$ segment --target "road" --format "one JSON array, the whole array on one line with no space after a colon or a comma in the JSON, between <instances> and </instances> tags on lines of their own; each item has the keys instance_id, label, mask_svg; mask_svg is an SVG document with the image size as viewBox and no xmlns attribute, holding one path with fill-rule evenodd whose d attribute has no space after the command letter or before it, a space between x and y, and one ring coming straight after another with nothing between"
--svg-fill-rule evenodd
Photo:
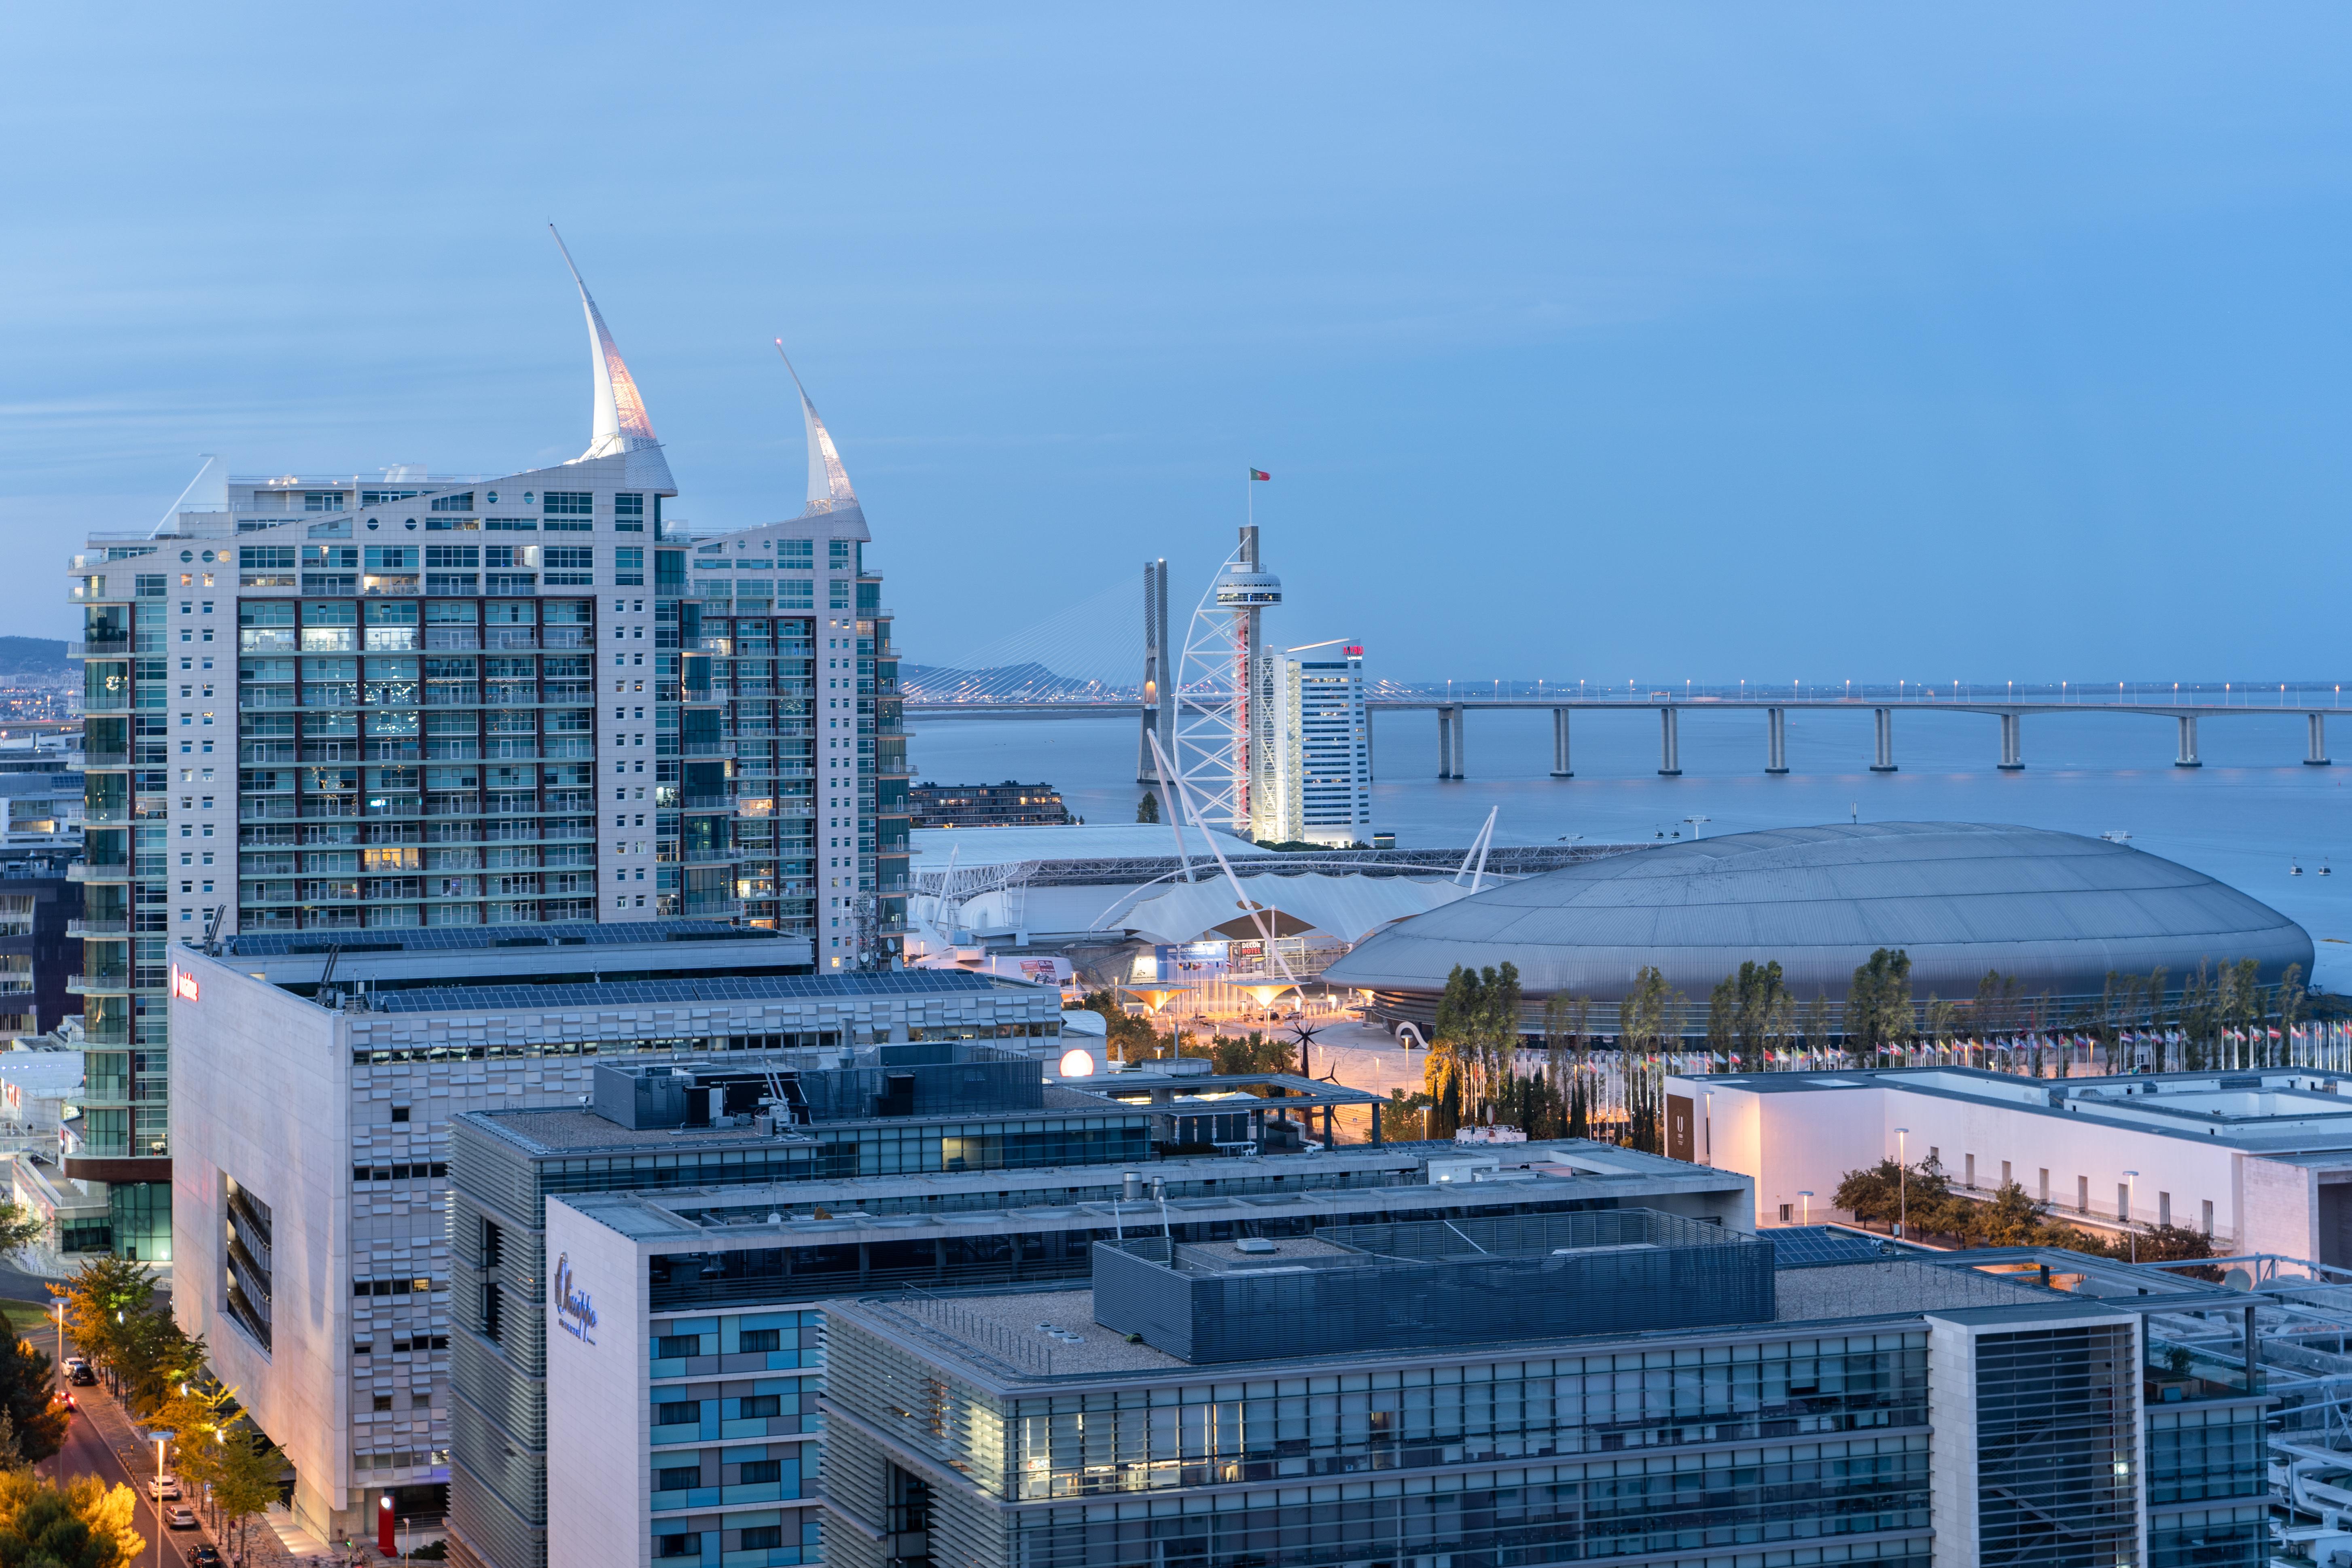
<instances>
[{"instance_id":1,"label":"road","mask_svg":"<svg viewBox=\"0 0 2352 1568\"><path fill-rule=\"evenodd\" d=\"M141 1457L144 1463L129 1463L107 1437L94 1409L109 1400L102 1386L75 1389L74 1393L83 1407L71 1419L66 1442L58 1454L37 1465L36 1473L53 1481L94 1475L108 1484L131 1487L140 1500L135 1527L147 1540L146 1549L130 1568L187 1568L187 1553L204 1538L198 1530L172 1531L164 1528L157 1513L157 1503L146 1495L146 1479L154 1473L152 1449ZM55 1340L33 1331L34 1344L48 1354L55 1354ZM127 1424L127 1418L111 1410L119 1426ZM163 1543L162 1555L157 1554L158 1540Z\"/></svg>"}]
</instances>

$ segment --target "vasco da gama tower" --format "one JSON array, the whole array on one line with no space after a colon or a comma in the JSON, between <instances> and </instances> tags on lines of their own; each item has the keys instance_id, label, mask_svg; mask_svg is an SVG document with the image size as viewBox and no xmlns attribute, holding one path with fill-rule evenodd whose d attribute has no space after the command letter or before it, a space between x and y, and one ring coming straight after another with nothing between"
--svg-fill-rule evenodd
<instances>
[{"instance_id":1,"label":"vasco da gama tower","mask_svg":"<svg viewBox=\"0 0 2352 1568\"><path fill-rule=\"evenodd\" d=\"M555 467L458 479L394 468L371 476L230 478L216 459L153 531L92 534L71 562L70 599L82 613L87 710L85 973L88 1100L68 1176L106 1184L117 1252L163 1264L170 1255L170 948L236 932L292 932L321 955L363 949L372 930L705 919L772 929L802 940L813 973L887 968L895 960L907 883L906 756L889 615L863 558L869 531L832 439L803 391L809 465L806 506L792 520L699 538L663 521L677 489L640 393L583 282L593 390L592 439L581 457Z\"/></svg>"}]
</instances>

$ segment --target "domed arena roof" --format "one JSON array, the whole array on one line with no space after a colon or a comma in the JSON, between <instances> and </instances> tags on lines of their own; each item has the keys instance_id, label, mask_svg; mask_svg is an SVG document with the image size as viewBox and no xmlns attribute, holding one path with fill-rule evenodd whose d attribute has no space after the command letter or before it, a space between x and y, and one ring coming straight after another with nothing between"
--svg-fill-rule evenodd
<instances>
[{"instance_id":1,"label":"domed arena roof","mask_svg":"<svg viewBox=\"0 0 2352 1568\"><path fill-rule=\"evenodd\" d=\"M2022 994L2098 995L2111 971L2144 975L2161 965L2175 987L2203 961L2217 965L2252 957L2268 983L2294 963L2309 974L2315 949L2304 929L2267 906L2197 871L2120 843L2022 826L1956 823L1890 823L1764 830L1612 856L1495 888L1394 925L1365 941L1325 974L1330 982L1385 993L1439 993L1453 967L1516 964L1526 994L1580 994L1601 1003L1622 1000L1645 964L1689 996L1703 997L1744 961L1778 961L1796 999L1843 998L1854 970L1881 946L1907 952L1915 997L1972 998L1988 970L2015 976Z\"/></svg>"}]
</instances>

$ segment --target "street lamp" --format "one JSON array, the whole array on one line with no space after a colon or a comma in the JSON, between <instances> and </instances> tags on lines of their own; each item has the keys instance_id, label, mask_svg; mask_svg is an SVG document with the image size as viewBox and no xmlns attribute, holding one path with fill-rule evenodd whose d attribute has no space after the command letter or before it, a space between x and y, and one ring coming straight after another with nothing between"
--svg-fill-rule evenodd
<instances>
[{"instance_id":1,"label":"street lamp","mask_svg":"<svg viewBox=\"0 0 2352 1568\"><path fill-rule=\"evenodd\" d=\"M1899 1237L1905 1236L1907 1229L1907 1128L1895 1128L1898 1140L1898 1219L1895 1235Z\"/></svg>"},{"instance_id":2,"label":"street lamp","mask_svg":"<svg viewBox=\"0 0 2352 1568\"><path fill-rule=\"evenodd\" d=\"M1798 1194L1801 1204L1802 1223L1810 1226L1810 1200L1813 1193L1808 1190L1802 1190Z\"/></svg>"},{"instance_id":3,"label":"street lamp","mask_svg":"<svg viewBox=\"0 0 2352 1568\"><path fill-rule=\"evenodd\" d=\"M166 1531L163 1509L163 1478L165 1473L165 1447L168 1434L159 1432L154 1435L157 1457L157 1476L152 1500L157 1522L157 1542L156 1563L157 1568L163 1568L163 1537Z\"/></svg>"},{"instance_id":4,"label":"street lamp","mask_svg":"<svg viewBox=\"0 0 2352 1568\"><path fill-rule=\"evenodd\" d=\"M66 1375L63 1371L62 1331L62 1318L65 1303L64 1299L60 1298L52 1302L52 1313L56 1327L57 1342L57 1359L54 1370L58 1377L62 1381Z\"/></svg>"},{"instance_id":5,"label":"street lamp","mask_svg":"<svg viewBox=\"0 0 2352 1568\"><path fill-rule=\"evenodd\" d=\"M2122 1216L2129 1243L2129 1259L2136 1266L2137 1258L2137 1236L2133 1228L2132 1210L2136 1209L2136 1183L2138 1173L2135 1170L2126 1170L2121 1173L2127 1178L2126 1213Z\"/></svg>"},{"instance_id":6,"label":"street lamp","mask_svg":"<svg viewBox=\"0 0 2352 1568\"><path fill-rule=\"evenodd\" d=\"M1710 822L1711 818L1705 816L1692 816L1681 820L1694 827L1693 837L1694 840L1701 837L1700 826Z\"/></svg>"}]
</instances>

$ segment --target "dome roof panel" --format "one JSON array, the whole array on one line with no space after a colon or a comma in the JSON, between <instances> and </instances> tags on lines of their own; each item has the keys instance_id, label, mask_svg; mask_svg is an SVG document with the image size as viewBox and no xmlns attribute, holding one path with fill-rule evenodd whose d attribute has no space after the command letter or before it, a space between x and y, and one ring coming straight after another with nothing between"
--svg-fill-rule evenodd
<instances>
[{"instance_id":1,"label":"dome roof panel","mask_svg":"<svg viewBox=\"0 0 2352 1568\"><path fill-rule=\"evenodd\" d=\"M1485 891L1377 933L1329 971L1332 981L1381 990L1439 989L1453 966L1516 963L1529 994L1562 992L1620 1000L1641 967L1655 964L1679 990L1704 992L1746 960L1780 962L1795 993L1842 997L1854 968L1876 947L1900 947L1911 956L1916 994L1971 995L1988 970L2016 975L2022 987L2074 994L2099 993L2108 971L2183 970L2252 957L2271 980L2291 963L2311 967L2312 942L2298 925L2252 898L2183 866L2123 845L2042 829L1979 824L1895 823L1770 830L1679 844L1591 861Z\"/></svg>"}]
</instances>

